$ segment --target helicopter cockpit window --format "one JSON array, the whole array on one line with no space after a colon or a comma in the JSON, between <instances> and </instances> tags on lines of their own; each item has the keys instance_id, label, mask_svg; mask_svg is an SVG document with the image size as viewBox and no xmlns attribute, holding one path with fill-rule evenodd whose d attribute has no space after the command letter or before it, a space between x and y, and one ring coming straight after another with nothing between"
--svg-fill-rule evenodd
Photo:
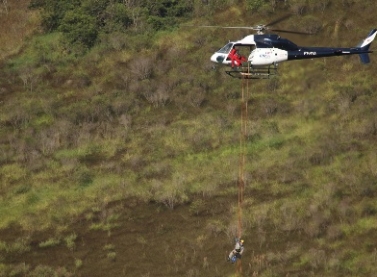
<instances>
[{"instance_id":1,"label":"helicopter cockpit window","mask_svg":"<svg viewBox=\"0 0 377 277\"><path fill-rule=\"evenodd\" d=\"M233 43L229 43L227 44L216 52L220 53L227 53L232 49L233 45Z\"/></svg>"}]
</instances>

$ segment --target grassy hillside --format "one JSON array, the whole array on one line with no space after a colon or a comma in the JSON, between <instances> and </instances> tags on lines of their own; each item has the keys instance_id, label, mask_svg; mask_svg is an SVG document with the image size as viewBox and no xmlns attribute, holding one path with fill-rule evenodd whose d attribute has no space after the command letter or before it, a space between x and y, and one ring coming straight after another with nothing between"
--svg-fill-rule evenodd
<instances>
[{"instance_id":1,"label":"grassy hillside","mask_svg":"<svg viewBox=\"0 0 377 277\"><path fill-rule=\"evenodd\" d=\"M29 37L38 32L38 27L40 20L38 12L30 10L27 8L30 1L28 0L11 1L3 0L0 6L0 23L2 27L0 39L0 61L1 61L10 55L15 54L18 52L27 39Z\"/></svg>"},{"instance_id":2,"label":"grassy hillside","mask_svg":"<svg viewBox=\"0 0 377 277\"><path fill-rule=\"evenodd\" d=\"M177 1L64 1L61 7L49 6L60 1L41 1L4 1L0 11L1 35L0 122L0 276L232 276L236 269L225 262L224 257L231 250L236 232L237 185L239 158L241 81L225 75L223 67L214 66L209 60L210 55L228 41L240 38L249 33L242 30L202 29L183 27L179 24L246 26L269 22L289 12L293 16L279 24L278 28L317 33L313 36L283 35L299 45L354 47L375 27L373 1L324 0L320 1L194 1L185 3ZM371 53L371 65L362 65L357 56L287 62L279 65L279 78L249 82L245 203L243 209L243 221L246 250L243 260L243 276L372 276L376 270L377 189L376 100L376 59ZM83 29L95 31L86 33L88 40L78 40ZM87 22L78 27L74 22Z\"/></svg>"}]
</instances>

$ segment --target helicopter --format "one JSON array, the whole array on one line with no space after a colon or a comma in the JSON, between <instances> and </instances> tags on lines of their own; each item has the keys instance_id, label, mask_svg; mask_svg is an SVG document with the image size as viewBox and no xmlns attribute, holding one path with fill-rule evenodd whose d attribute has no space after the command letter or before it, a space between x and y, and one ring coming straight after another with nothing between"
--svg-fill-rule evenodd
<instances>
[{"instance_id":1,"label":"helicopter","mask_svg":"<svg viewBox=\"0 0 377 277\"><path fill-rule=\"evenodd\" d=\"M277 73L277 65L282 62L293 60L308 59L337 56L350 55L359 54L362 63L366 64L370 62L369 53L374 52L369 50L370 45L377 35L377 29L373 29L363 41L354 47L309 47L299 46L291 41L276 34L265 34L264 31L270 31L310 35L310 33L283 30L270 28L270 26L286 19L291 15L287 15L268 24L249 27L233 27L211 26L200 26L203 27L235 28L255 30L258 34L249 35L237 41L230 41L211 56L210 60L215 63L230 66L235 70L225 72L233 77L244 78L264 78ZM248 57L243 56L237 51L242 47L248 47L250 52ZM247 63L247 70L244 66L243 72L238 69Z\"/></svg>"}]
</instances>

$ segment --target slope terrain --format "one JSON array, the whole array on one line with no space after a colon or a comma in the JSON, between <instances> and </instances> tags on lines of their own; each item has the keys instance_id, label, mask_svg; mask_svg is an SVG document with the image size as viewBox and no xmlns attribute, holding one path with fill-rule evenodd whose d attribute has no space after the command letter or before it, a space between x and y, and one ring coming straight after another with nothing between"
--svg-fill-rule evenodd
<instances>
[{"instance_id":1,"label":"slope terrain","mask_svg":"<svg viewBox=\"0 0 377 277\"><path fill-rule=\"evenodd\" d=\"M3 1L0 11L1 34L0 64L0 276L234 276L236 268L225 260L237 234L237 187L239 164L241 81L225 75L224 68L209 62L210 55L230 40L239 39L250 33L241 29L193 28L182 25L250 26L261 23L266 24L288 13L293 16L278 24L278 28L314 33L314 36L282 35L299 45L354 47L376 26L373 1L330 0L310 1L129 1L91 0L73 1L36 0L32 1ZM249 81L245 152L245 186L242 223L246 249L242 262L243 276L372 276L376 272L377 176L376 61L371 53L371 64L363 65L356 56L286 62L279 65L279 76L268 80Z\"/></svg>"}]
</instances>

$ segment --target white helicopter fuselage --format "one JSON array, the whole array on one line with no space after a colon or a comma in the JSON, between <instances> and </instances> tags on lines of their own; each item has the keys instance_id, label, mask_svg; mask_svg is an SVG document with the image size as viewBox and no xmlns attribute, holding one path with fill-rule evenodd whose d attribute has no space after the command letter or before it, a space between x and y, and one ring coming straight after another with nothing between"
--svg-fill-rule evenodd
<instances>
[{"instance_id":1,"label":"white helicopter fuselage","mask_svg":"<svg viewBox=\"0 0 377 277\"><path fill-rule=\"evenodd\" d=\"M250 47L251 52L246 60L253 66L263 66L275 64L288 60L288 52L277 48L256 48L256 43L254 39L254 35L249 35L238 41L230 42L211 56L211 61L217 63L225 64L226 65L230 65L231 61L228 57L230 50L235 47Z\"/></svg>"}]
</instances>

